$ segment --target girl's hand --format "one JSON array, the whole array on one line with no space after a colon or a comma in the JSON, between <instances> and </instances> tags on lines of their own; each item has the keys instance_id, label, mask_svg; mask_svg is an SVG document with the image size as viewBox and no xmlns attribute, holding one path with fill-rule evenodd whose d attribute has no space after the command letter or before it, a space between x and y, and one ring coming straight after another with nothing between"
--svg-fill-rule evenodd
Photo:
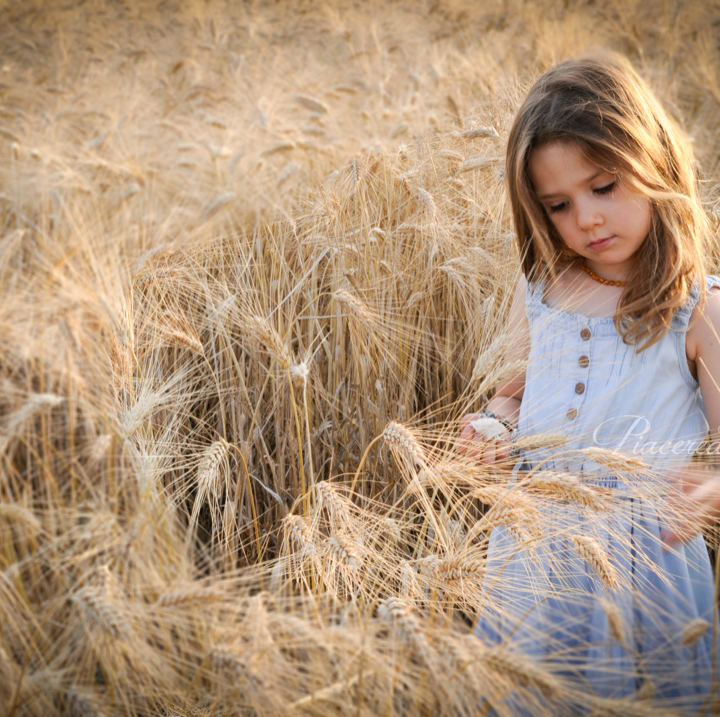
<instances>
[{"instance_id":1,"label":"girl's hand","mask_svg":"<svg viewBox=\"0 0 720 717\"><path fill-rule=\"evenodd\" d=\"M497 463L509 459L511 447L510 445L511 433L501 422L486 416L482 413L464 415L461 421L462 426L457 448L458 452L485 464Z\"/></svg>"},{"instance_id":2,"label":"girl's hand","mask_svg":"<svg viewBox=\"0 0 720 717\"><path fill-rule=\"evenodd\" d=\"M667 505L670 515L668 522L668 529L662 531L664 543L670 547L681 542L687 543L705 526L713 523L720 515L720 475L702 470L693 472L689 471L677 479L683 483L678 485L675 492L667 499Z\"/></svg>"}]
</instances>

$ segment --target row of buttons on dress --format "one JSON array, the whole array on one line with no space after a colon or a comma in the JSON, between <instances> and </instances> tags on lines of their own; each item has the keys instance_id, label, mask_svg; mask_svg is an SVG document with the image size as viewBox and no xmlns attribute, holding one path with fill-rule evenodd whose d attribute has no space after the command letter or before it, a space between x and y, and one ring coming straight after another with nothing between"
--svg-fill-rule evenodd
<instances>
[{"instance_id":1,"label":"row of buttons on dress","mask_svg":"<svg viewBox=\"0 0 720 717\"><path fill-rule=\"evenodd\" d=\"M579 367L584 369L589 366L589 357L583 354L579 357L578 362ZM583 341L589 341L591 337L591 332L589 328L583 328L580 332L580 336ZM577 382L575 388L575 394L582 395L585 391L585 382ZM578 414L578 410L575 408L570 408L566 415L569 420L574 420Z\"/></svg>"}]
</instances>

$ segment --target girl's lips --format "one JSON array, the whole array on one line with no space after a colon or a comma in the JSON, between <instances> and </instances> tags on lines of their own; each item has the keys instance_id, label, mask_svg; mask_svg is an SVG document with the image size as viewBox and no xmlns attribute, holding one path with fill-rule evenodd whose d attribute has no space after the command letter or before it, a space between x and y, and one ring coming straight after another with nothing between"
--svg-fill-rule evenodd
<instances>
[{"instance_id":1,"label":"girl's lips","mask_svg":"<svg viewBox=\"0 0 720 717\"><path fill-rule=\"evenodd\" d=\"M593 250L601 250L607 247L614 238L614 236L610 236L600 240L593 242L589 244L589 248Z\"/></svg>"}]
</instances>

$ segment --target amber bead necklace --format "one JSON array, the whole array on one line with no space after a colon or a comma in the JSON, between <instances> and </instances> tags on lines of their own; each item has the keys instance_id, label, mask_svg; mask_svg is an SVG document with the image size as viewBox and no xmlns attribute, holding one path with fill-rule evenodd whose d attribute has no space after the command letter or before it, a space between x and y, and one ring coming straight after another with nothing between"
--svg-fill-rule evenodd
<instances>
[{"instance_id":1,"label":"amber bead necklace","mask_svg":"<svg viewBox=\"0 0 720 717\"><path fill-rule=\"evenodd\" d=\"M618 287L627 287L627 281L612 280L601 277L592 271L588 266L581 262L580 268L584 271L594 280L604 285Z\"/></svg>"}]
</instances>

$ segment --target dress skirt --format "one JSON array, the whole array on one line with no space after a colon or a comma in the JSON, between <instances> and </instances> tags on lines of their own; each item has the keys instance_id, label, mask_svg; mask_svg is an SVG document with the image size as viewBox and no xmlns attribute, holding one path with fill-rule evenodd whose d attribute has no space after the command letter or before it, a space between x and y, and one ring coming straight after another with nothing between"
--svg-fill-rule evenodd
<instances>
[{"instance_id":1,"label":"dress skirt","mask_svg":"<svg viewBox=\"0 0 720 717\"><path fill-rule=\"evenodd\" d=\"M719 640L714 575L703 536L699 534L687 543L668 547L662 541L663 520L656 501L639 496L610 476L594 483L609 499L603 510L569 501L543 499L536 514L498 524L491 530L481 604L475 628L476 636L490 646L502 645L510 652L530 657L571 687L553 707L543 700L550 714L590 714L595 700L635 700L681 715L720 714L720 697L713 693L718 687ZM537 714L525 690L509 696L500 714ZM514 500L510 491L507 498L509 506Z\"/></svg>"}]
</instances>

